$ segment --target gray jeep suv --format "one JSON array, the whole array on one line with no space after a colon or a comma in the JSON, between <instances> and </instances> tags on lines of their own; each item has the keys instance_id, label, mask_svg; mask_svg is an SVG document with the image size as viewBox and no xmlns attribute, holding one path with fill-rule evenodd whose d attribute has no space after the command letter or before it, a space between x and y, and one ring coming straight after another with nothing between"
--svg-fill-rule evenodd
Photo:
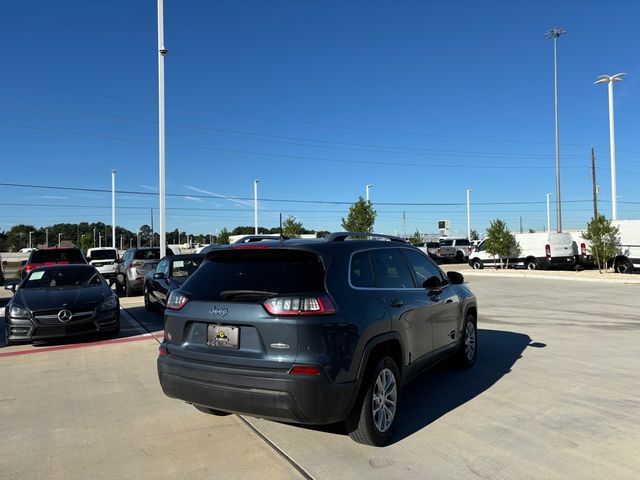
<instances>
[{"instance_id":1,"label":"gray jeep suv","mask_svg":"<svg viewBox=\"0 0 640 480\"><path fill-rule=\"evenodd\" d=\"M170 293L165 314L165 332L157 363L160 383L166 395L186 401L202 411L218 415L233 412L293 423L324 424L344 421L351 438L361 443L380 446L390 442L402 385L430 365L452 356L465 368L475 364L477 348L477 309L475 295L464 285L461 273L444 273L428 256L399 238L361 233L338 233L322 240L282 240L239 245L211 250L200 267L181 288Z\"/></svg>"}]
</instances>

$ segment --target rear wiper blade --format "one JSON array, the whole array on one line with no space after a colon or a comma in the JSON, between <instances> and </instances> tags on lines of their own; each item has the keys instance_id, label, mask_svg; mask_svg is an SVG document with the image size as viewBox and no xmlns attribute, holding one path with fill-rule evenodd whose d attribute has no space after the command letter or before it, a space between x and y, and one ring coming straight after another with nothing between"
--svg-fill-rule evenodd
<instances>
[{"instance_id":1,"label":"rear wiper blade","mask_svg":"<svg viewBox=\"0 0 640 480\"><path fill-rule=\"evenodd\" d=\"M274 296L278 296L277 292L262 291L254 290L225 290L220 293L220 297L223 299L254 298L262 298Z\"/></svg>"}]
</instances>

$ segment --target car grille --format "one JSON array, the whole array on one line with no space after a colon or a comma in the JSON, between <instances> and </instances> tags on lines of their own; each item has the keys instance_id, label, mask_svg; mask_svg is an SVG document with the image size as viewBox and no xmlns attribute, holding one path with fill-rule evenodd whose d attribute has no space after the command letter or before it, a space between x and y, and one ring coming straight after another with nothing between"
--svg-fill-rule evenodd
<instances>
[{"instance_id":1,"label":"car grille","mask_svg":"<svg viewBox=\"0 0 640 480\"><path fill-rule=\"evenodd\" d=\"M71 319L67 322L61 322L58 317L59 312L63 309L52 309L33 312L34 317L37 322L43 325L50 325L71 324L90 320L95 314L95 310L90 310L85 307L84 308L68 309L73 315Z\"/></svg>"}]
</instances>

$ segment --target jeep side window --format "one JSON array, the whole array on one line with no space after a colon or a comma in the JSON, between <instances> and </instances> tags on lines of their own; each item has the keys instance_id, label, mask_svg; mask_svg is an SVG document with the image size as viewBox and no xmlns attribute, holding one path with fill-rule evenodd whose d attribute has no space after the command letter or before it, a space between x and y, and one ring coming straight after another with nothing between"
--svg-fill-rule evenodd
<instances>
[{"instance_id":1,"label":"jeep side window","mask_svg":"<svg viewBox=\"0 0 640 480\"><path fill-rule=\"evenodd\" d=\"M376 278L376 286L380 288L393 288L397 289L408 288L415 288L413 278L405 260L398 249L382 249L372 251L371 256L375 266Z\"/></svg>"},{"instance_id":2,"label":"jeep side window","mask_svg":"<svg viewBox=\"0 0 640 480\"><path fill-rule=\"evenodd\" d=\"M369 288L373 288L375 285L375 278L368 252L360 252L353 255L351 262L350 275L351 283L354 287Z\"/></svg>"},{"instance_id":3,"label":"jeep side window","mask_svg":"<svg viewBox=\"0 0 640 480\"><path fill-rule=\"evenodd\" d=\"M421 289L426 281L435 276L438 280L440 284L444 284L444 278L440 270L437 266L423 255L415 251L409 250L403 250L414 272L417 283L416 287Z\"/></svg>"}]
</instances>

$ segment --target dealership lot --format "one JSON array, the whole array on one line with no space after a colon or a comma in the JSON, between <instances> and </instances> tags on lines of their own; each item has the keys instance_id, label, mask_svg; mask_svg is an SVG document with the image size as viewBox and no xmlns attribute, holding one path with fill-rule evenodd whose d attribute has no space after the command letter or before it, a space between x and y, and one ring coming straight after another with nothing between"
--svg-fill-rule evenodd
<instances>
[{"instance_id":1,"label":"dealership lot","mask_svg":"<svg viewBox=\"0 0 640 480\"><path fill-rule=\"evenodd\" d=\"M392 445L383 449L354 444L339 426L308 428L249 418L208 416L183 403L165 397L160 390L154 366L162 327L161 317L144 311L141 297L122 299L123 327L119 339L81 339L76 342L0 347L0 478L171 478L299 478L305 474L314 478L545 478L633 478L637 476L640 412L637 387L640 383L640 346L636 339L640 324L635 301L640 286L541 279L470 276L467 280L479 299L479 359L475 367L465 372L444 364L418 378L404 390L398 428Z\"/></svg>"}]
</instances>

